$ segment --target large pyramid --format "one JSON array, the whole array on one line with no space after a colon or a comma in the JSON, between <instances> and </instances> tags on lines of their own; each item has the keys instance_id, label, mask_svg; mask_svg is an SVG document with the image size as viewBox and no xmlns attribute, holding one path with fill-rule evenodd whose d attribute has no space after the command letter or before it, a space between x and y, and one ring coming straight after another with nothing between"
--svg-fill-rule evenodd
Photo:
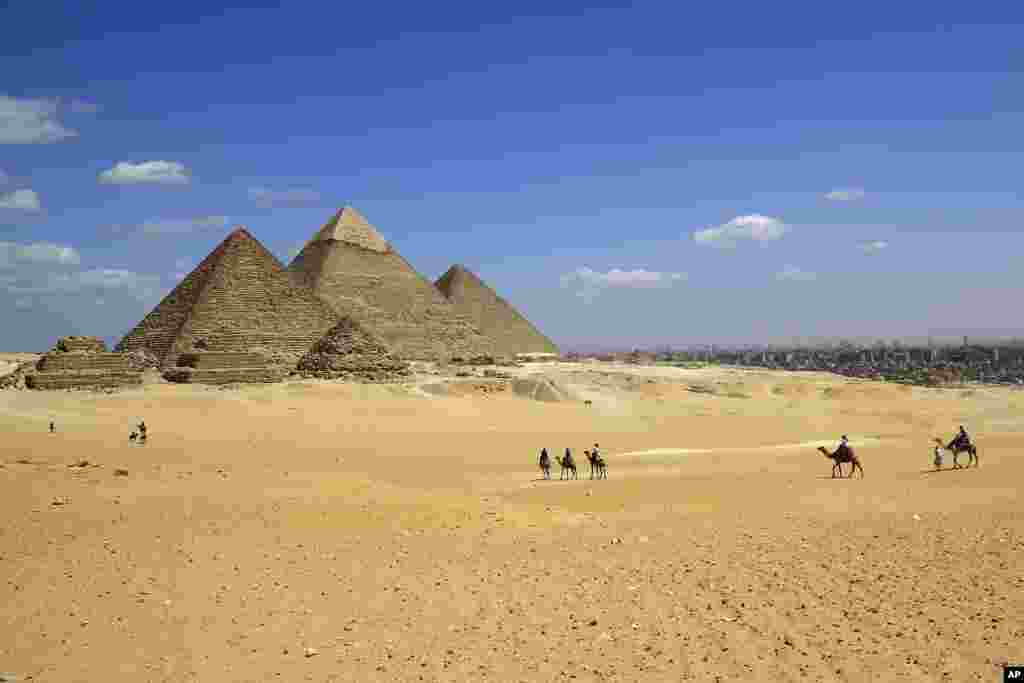
<instances>
[{"instance_id":1,"label":"large pyramid","mask_svg":"<svg viewBox=\"0 0 1024 683\"><path fill-rule=\"evenodd\" d=\"M434 360L455 357L467 358L492 353L490 343L466 317L459 314L441 293L388 244L372 225L352 207L345 207L314 235L288 267L297 280L309 286L340 315L347 315L384 341L399 358L406 360Z\"/></svg>"},{"instance_id":2,"label":"large pyramid","mask_svg":"<svg viewBox=\"0 0 1024 683\"><path fill-rule=\"evenodd\" d=\"M458 264L453 266L436 282L436 286L456 308L460 312L467 316L493 343L495 352L499 354L512 355L519 353L558 353L557 346L524 317L510 304L472 272Z\"/></svg>"},{"instance_id":3,"label":"large pyramid","mask_svg":"<svg viewBox=\"0 0 1024 683\"><path fill-rule=\"evenodd\" d=\"M291 366L340 318L308 288L292 279L278 260L244 228L237 228L217 247L116 346L117 351L149 350L166 366L173 366L182 353L257 353Z\"/></svg>"}]
</instances>

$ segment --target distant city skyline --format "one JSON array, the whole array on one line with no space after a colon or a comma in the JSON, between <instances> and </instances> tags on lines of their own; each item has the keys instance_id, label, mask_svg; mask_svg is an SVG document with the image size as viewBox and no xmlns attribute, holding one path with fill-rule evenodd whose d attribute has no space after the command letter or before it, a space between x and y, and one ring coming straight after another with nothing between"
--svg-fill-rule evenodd
<instances>
[{"instance_id":1,"label":"distant city skyline","mask_svg":"<svg viewBox=\"0 0 1024 683\"><path fill-rule=\"evenodd\" d=\"M244 225L285 263L342 204L353 204L431 282L455 263L465 264L563 348L755 343L804 337L1024 336L1019 310L1024 240L1020 161L1024 156L1024 79L1017 54L1024 7L1014 3L916 5L866 2L838 17L791 4L689 5L653 2L479 4L459 7L395 4L241 7L185 1L171 5L98 5L85 14L75 4L17 3L5 8L0 39L0 309L2 350L41 350L66 333L120 339L236 225Z\"/></svg>"}]
</instances>

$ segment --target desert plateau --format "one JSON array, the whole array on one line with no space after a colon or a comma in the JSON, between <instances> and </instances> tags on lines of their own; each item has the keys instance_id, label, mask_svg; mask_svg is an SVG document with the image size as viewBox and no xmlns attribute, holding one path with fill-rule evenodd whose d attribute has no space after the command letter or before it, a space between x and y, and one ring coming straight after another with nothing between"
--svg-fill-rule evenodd
<instances>
[{"instance_id":1,"label":"desert plateau","mask_svg":"<svg viewBox=\"0 0 1024 683\"><path fill-rule=\"evenodd\" d=\"M151 373L141 385L114 392L0 391L2 543L0 670L19 680L50 681L669 681L993 681L1005 663L1024 661L1024 519L1020 499L1024 427L1024 392L1008 387L923 388L808 373L717 367L691 369L606 363L546 362L460 372L423 362L403 381L383 385L294 379L275 384L212 386L168 383ZM979 467L935 470L930 459L934 437L945 437L967 424L979 449ZM846 433L864 465L865 477L835 478L816 446L832 447ZM579 479L542 481L536 460L542 446L556 456L571 446L579 468ZM608 464L608 480L591 480L582 451L597 442ZM150 427L148 444L137 446L127 436L141 419ZM7 371L30 356L5 355Z\"/></svg>"}]
</instances>

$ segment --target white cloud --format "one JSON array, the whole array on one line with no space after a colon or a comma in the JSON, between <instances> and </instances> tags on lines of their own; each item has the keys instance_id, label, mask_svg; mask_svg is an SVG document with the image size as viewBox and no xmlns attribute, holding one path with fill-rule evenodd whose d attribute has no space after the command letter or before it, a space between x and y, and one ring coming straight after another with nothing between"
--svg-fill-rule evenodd
<instances>
[{"instance_id":1,"label":"white cloud","mask_svg":"<svg viewBox=\"0 0 1024 683\"><path fill-rule=\"evenodd\" d=\"M784 236L790 228L780 220L772 217L756 214L736 217L724 224L695 231L692 238L699 244L728 248L734 247L738 242L746 240L763 242L777 240Z\"/></svg>"},{"instance_id":2,"label":"white cloud","mask_svg":"<svg viewBox=\"0 0 1024 683\"><path fill-rule=\"evenodd\" d=\"M28 189L20 189L6 194L0 195L0 209L4 209L28 211L39 211L41 208L41 202L39 196L34 190Z\"/></svg>"},{"instance_id":3,"label":"white cloud","mask_svg":"<svg viewBox=\"0 0 1024 683\"><path fill-rule=\"evenodd\" d=\"M113 168L100 173L99 182L106 184L168 184L177 185L190 183L190 174L188 170L182 163L158 160L143 162L137 164L129 162L118 162Z\"/></svg>"},{"instance_id":4,"label":"white cloud","mask_svg":"<svg viewBox=\"0 0 1024 683\"><path fill-rule=\"evenodd\" d=\"M318 202L321 198L318 192L308 189L294 189L276 190L260 187L255 187L248 190L249 198L264 208L276 206L295 206L309 204Z\"/></svg>"},{"instance_id":5,"label":"white cloud","mask_svg":"<svg viewBox=\"0 0 1024 683\"><path fill-rule=\"evenodd\" d=\"M80 255L73 247L49 243L38 243L22 244L7 242L0 242L0 268L9 268L21 265L48 265L65 266L78 265L80 261Z\"/></svg>"},{"instance_id":6,"label":"white cloud","mask_svg":"<svg viewBox=\"0 0 1024 683\"><path fill-rule=\"evenodd\" d=\"M869 254L873 254L888 248L889 245L887 241L876 240L863 243L857 246L859 249L865 253Z\"/></svg>"},{"instance_id":7,"label":"white cloud","mask_svg":"<svg viewBox=\"0 0 1024 683\"><path fill-rule=\"evenodd\" d=\"M825 198L834 201L854 201L864 198L866 194L864 188L837 188L825 194Z\"/></svg>"},{"instance_id":8,"label":"white cloud","mask_svg":"<svg viewBox=\"0 0 1024 683\"><path fill-rule=\"evenodd\" d=\"M72 99L68 105L71 112L76 113L82 113L91 114L99 112L102 109L100 105L91 101L80 99Z\"/></svg>"},{"instance_id":9,"label":"white cloud","mask_svg":"<svg viewBox=\"0 0 1024 683\"><path fill-rule=\"evenodd\" d=\"M189 219L163 219L147 221L137 225L124 226L118 225L110 227L113 232L123 234L140 234L148 236L175 235L182 235L208 231L213 231L225 229L229 222L229 218L225 216L205 216Z\"/></svg>"},{"instance_id":10,"label":"white cloud","mask_svg":"<svg viewBox=\"0 0 1024 683\"><path fill-rule=\"evenodd\" d=\"M786 265L781 272L776 274L776 279L782 281L797 281L806 282L816 280L817 276L815 273L806 271L791 265Z\"/></svg>"},{"instance_id":11,"label":"white cloud","mask_svg":"<svg viewBox=\"0 0 1024 683\"><path fill-rule=\"evenodd\" d=\"M80 270L81 258L77 250L69 246L42 242L25 244L0 242L0 289L15 297L30 301L29 297L86 294L92 299L101 298L104 293L117 292L140 299L149 299L159 290L160 280L158 276L142 274L127 270L99 268Z\"/></svg>"},{"instance_id":12,"label":"white cloud","mask_svg":"<svg viewBox=\"0 0 1024 683\"><path fill-rule=\"evenodd\" d=\"M42 144L56 142L79 135L76 131L64 127L57 119L59 102L51 99L26 99L0 95L0 144Z\"/></svg>"}]
</instances>

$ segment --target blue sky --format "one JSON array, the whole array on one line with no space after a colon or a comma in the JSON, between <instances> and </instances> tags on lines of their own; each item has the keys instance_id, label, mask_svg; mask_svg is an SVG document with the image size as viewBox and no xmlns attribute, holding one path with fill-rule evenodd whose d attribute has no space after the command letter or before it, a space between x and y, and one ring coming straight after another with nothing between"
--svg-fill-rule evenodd
<instances>
[{"instance_id":1,"label":"blue sky","mask_svg":"<svg viewBox=\"0 0 1024 683\"><path fill-rule=\"evenodd\" d=\"M1021 174L1024 149L1024 52L1019 47L1024 11L1011 3L821 5L798 3L479 3L454 6L379 2L349 6L290 2L286 8L183 2L162 8L14 1L0 11L0 343L4 350L47 349L63 333L119 338L236 225L243 224L283 260L342 204L353 203L424 274L433 280L455 261L471 267L559 343L622 345L755 342L814 336L1024 334L1019 311L1024 216Z\"/></svg>"}]
</instances>

